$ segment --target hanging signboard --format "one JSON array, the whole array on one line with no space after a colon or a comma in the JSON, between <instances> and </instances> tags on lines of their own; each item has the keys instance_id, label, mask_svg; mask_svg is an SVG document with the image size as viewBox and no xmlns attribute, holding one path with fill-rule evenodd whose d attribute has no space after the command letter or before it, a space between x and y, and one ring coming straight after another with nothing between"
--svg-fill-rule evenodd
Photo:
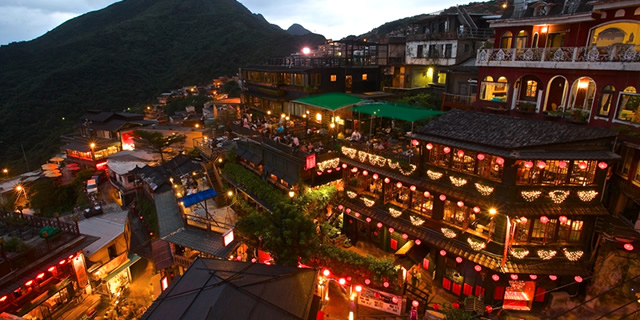
<instances>
[{"instance_id":1,"label":"hanging signboard","mask_svg":"<svg viewBox=\"0 0 640 320\"><path fill-rule=\"evenodd\" d=\"M234 239L234 228L230 229L226 232L223 235L223 243L225 247L229 245Z\"/></svg>"},{"instance_id":2,"label":"hanging signboard","mask_svg":"<svg viewBox=\"0 0 640 320\"><path fill-rule=\"evenodd\" d=\"M305 170L308 170L312 168L316 167L316 155L315 153L306 157L305 166Z\"/></svg>"},{"instance_id":3,"label":"hanging signboard","mask_svg":"<svg viewBox=\"0 0 640 320\"><path fill-rule=\"evenodd\" d=\"M358 299L358 304L366 306L375 309L398 315L402 314L401 313L402 307L402 296L398 296L388 293L371 289L372 288L363 287Z\"/></svg>"}]
</instances>

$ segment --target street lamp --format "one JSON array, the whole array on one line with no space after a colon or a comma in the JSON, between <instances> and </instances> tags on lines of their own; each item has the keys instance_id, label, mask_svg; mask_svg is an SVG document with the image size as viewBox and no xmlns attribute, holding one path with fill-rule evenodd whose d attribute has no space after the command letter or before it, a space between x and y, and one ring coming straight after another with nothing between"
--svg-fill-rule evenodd
<instances>
[{"instance_id":1,"label":"street lamp","mask_svg":"<svg viewBox=\"0 0 640 320\"><path fill-rule=\"evenodd\" d=\"M91 142L89 146L90 146L91 152L91 158L94 163L95 161L95 159L94 150L96 146L97 145L93 142Z\"/></svg>"},{"instance_id":2,"label":"street lamp","mask_svg":"<svg viewBox=\"0 0 640 320\"><path fill-rule=\"evenodd\" d=\"M7 168L5 168L1 171L5 174L5 178L8 178L8 174L9 172Z\"/></svg>"}]
</instances>

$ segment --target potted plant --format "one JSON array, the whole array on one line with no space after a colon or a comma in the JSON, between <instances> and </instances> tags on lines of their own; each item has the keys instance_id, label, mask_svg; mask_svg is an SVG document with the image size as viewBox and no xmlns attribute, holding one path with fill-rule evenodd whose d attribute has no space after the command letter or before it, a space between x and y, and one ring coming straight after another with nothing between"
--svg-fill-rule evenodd
<instances>
[{"instance_id":1,"label":"potted plant","mask_svg":"<svg viewBox=\"0 0 640 320\"><path fill-rule=\"evenodd\" d=\"M535 112L536 106L536 105L530 102L523 102L525 103L520 103L518 106L518 110L522 112Z\"/></svg>"},{"instance_id":2,"label":"potted plant","mask_svg":"<svg viewBox=\"0 0 640 320\"><path fill-rule=\"evenodd\" d=\"M575 109L573 109L571 113L569 115L569 121L577 123L586 123L588 120L588 113L584 112L579 108Z\"/></svg>"}]
</instances>

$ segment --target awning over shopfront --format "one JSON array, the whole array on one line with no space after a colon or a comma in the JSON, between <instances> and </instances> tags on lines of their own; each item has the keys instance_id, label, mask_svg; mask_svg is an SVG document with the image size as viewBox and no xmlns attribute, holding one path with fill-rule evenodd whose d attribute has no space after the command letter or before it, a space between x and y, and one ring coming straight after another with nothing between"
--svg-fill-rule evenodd
<instances>
[{"instance_id":1,"label":"awning over shopfront","mask_svg":"<svg viewBox=\"0 0 640 320\"><path fill-rule=\"evenodd\" d=\"M183 203L185 207L189 207L195 204L214 197L217 195L216 191L213 189L209 189L192 194L191 194L178 199L178 202L183 202Z\"/></svg>"},{"instance_id":2,"label":"awning over shopfront","mask_svg":"<svg viewBox=\"0 0 640 320\"><path fill-rule=\"evenodd\" d=\"M363 99L356 97L356 96L344 93L327 93L325 94L315 95L302 98L293 101L293 102L327 110L332 111L336 111L340 109L360 103Z\"/></svg>"},{"instance_id":3,"label":"awning over shopfront","mask_svg":"<svg viewBox=\"0 0 640 320\"><path fill-rule=\"evenodd\" d=\"M428 119L442 114L442 111L427 109L405 104L379 103L375 103L373 104L366 104L357 106L353 108L353 111L381 117L412 122Z\"/></svg>"},{"instance_id":4,"label":"awning over shopfront","mask_svg":"<svg viewBox=\"0 0 640 320\"><path fill-rule=\"evenodd\" d=\"M129 257L129 260L108 274L107 275L103 280L105 281L103 282L107 282L134 264L139 260L141 259L141 257L135 254L129 254L128 259Z\"/></svg>"},{"instance_id":5,"label":"awning over shopfront","mask_svg":"<svg viewBox=\"0 0 640 320\"><path fill-rule=\"evenodd\" d=\"M424 245L416 245L414 241L412 240L405 243L395 254L395 259L394 264L403 266L407 270L411 268L414 264L421 264L423 260L429 253L429 248Z\"/></svg>"}]
</instances>

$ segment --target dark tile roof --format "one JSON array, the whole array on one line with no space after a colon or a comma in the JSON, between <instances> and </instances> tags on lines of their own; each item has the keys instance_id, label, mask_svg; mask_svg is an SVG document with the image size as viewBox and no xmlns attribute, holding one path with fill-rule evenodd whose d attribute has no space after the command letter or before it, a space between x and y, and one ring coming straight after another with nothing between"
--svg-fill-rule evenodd
<instances>
[{"instance_id":1,"label":"dark tile roof","mask_svg":"<svg viewBox=\"0 0 640 320\"><path fill-rule=\"evenodd\" d=\"M179 154L161 166L172 174L176 176L181 176L187 174L189 174L194 171L202 171L203 169L200 161L191 157L181 154Z\"/></svg>"},{"instance_id":2,"label":"dark tile roof","mask_svg":"<svg viewBox=\"0 0 640 320\"><path fill-rule=\"evenodd\" d=\"M509 149L568 143L604 138L614 138L617 133L611 130L541 120L527 119L508 116L454 109L442 115L419 129L418 133L429 136L446 138L488 146L500 149Z\"/></svg>"},{"instance_id":3,"label":"dark tile roof","mask_svg":"<svg viewBox=\"0 0 640 320\"><path fill-rule=\"evenodd\" d=\"M88 112L82 116L82 119L90 121L100 122L104 122L106 121L113 116L114 116L114 112L100 111L90 111Z\"/></svg>"},{"instance_id":4,"label":"dark tile roof","mask_svg":"<svg viewBox=\"0 0 640 320\"><path fill-rule=\"evenodd\" d=\"M181 228L165 237L164 240L184 247L192 249L220 258L225 259L237 247L238 243L235 241L224 247L223 238L221 234L190 227Z\"/></svg>"},{"instance_id":5,"label":"dark tile roof","mask_svg":"<svg viewBox=\"0 0 640 320\"><path fill-rule=\"evenodd\" d=\"M273 319L308 319L315 310L311 310L316 273L314 269L300 269L295 267L275 266L223 260L198 258L183 275L172 283L151 305L141 319L226 319L230 320Z\"/></svg>"},{"instance_id":6,"label":"dark tile roof","mask_svg":"<svg viewBox=\"0 0 640 320\"><path fill-rule=\"evenodd\" d=\"M140 176L145 183L149 186L154 193L160 193L168 191L172 189L167 177L169 175L167 171L161 166L154 167L147 165L141 168L135 168L130 172Z\"/></svg>"},{"instance_id":7,"label":"dark tile roof","mask_svg":"<svg viewBox=\"0 0 640 320\"><path fill-rule=\"evenodd\" d=\"M156 210L158 220L159 232L160 237L164 237L175 232L184 226L177 203L177 201L172 191L161 193L156 193L154 197L154 203Z\"/></svg>"},{"instance_id":8,"label":"dark tile roof","mask_svg":"<svg viewBox=\"0 0 640 320\"><path fill-rule=\"evenodd\" d=\"M97 122L89 124L90 129L109 131L110 132L114 132L124 126L127 122L123 120L108 120L110 121L102 122Z\"/></svg>"},{"instance_id":9,"label":"dark tile roof","mask_svg":"<svg viewBox=\"0 0 640 320\"><path fill-rule=\"evenodd\" d=\"M154 239L152 242L152 255L155 268L156 271L159 271L163 269L171 267L173 264L173 257L171 251L169 242L161 239Z\"/></svg>"}]
</instances>

